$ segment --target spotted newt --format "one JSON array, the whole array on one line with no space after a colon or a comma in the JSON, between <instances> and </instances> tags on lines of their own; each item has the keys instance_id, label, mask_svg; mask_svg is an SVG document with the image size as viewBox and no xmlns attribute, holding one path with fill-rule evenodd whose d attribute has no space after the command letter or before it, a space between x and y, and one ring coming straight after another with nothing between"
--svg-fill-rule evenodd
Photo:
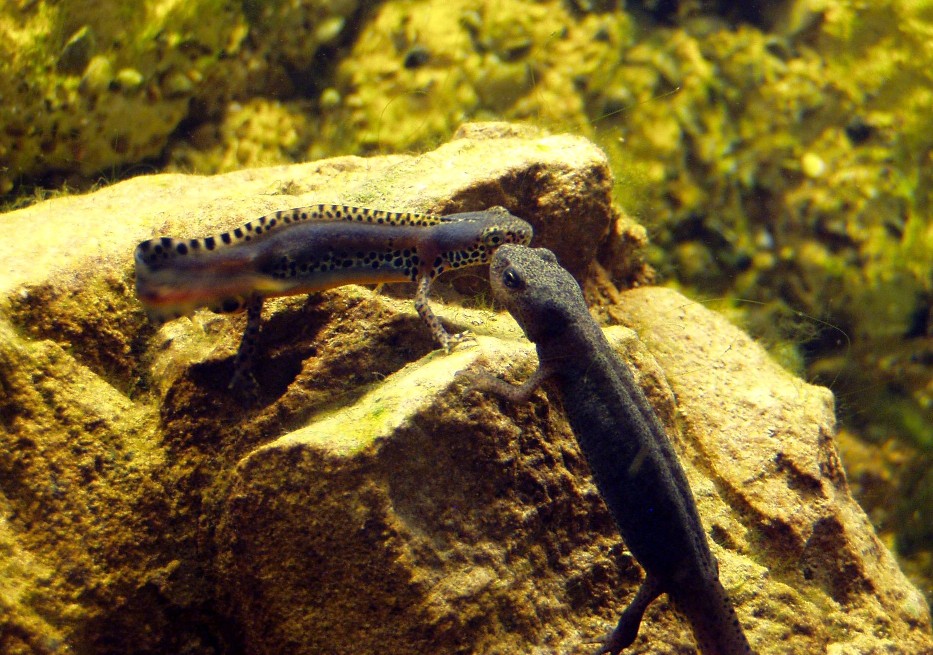
<instances>
[{"instance_id":1,"label":"spotted newt","mask_svg":"<svg viewBox=\"0 0 933 655\"><path fill-rule=\"evenodd\" d=\"M717 560L712 556L685 473L659 419L625 363L621 361L588 311L580 287L549 250L508 245L496 250L489 269L493 294L510 312L537 349L539 367L523 384L515 386L489 374L467 374L477 388L520 402L527 401L533 391L547 378L554 382L571 427L589 464L597 486L628 547L645 571L645 579L613 631L602 640L598 653L616 654L634 642L646 607L661 594L666 592L674 607L687 618L703 655L746 655L752 652L729 598L719 580Z\"/></svg>"},{"instance_id":2,"label":"spotted newt","mask_svg":"<svg viewBox=\"0 0 933 655\"><path fill-rule=\"evenodd\" d=\"M447 351L466 338L466 334L448 335L427 302L432 281L444 271L487 263L496 247L506 243L530 243L533 227L501 207L444 216L376 210L336 205L317 205L279 211L248 222L232 230L207 238L179 239L162 237L140 242L135 252L137 295L151 319L158 323L192 313L195 309L205 307L219 313L247 312L247 325L235 359L235 371L230 387L243 383L255 388L252 370L264 298L310 293L343 285L407 281L416 281L415 307L436 340Z\"/></svg>"}]
</instances>

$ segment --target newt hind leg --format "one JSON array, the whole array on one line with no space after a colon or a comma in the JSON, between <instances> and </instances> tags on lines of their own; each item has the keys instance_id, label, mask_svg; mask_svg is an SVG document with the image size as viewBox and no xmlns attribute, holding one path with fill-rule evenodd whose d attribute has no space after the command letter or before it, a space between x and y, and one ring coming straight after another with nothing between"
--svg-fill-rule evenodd
<instances>
[{"instance_id":1,"label":"newt hind leg","mask_svg":"<svg viewBox=\"0 0 933 655\"><path fill-rule=\"evenodd\" d=\"M254 368L259 337L263 300L261 296L252 296L247 300L246 307L247 320L245 329L234 360L234 372L230 382L228 388L244 395L248 401L255 402L259 395L259 386L254 375Z\"/></svg>"},{"instance_id":2,"label":"newt hind leg","mask_svg":"<svg viewBox=\"0 0 933 655\"><path fill-rule=\"evenodd\" d=\"M648 605L662 593L661 585L657 580L649 575L638 590L634 598L622 614L615 629L600 640L601 646L590 655L617 655L625 648L632 644L637 636L641 621Z\"/></svg>"}]
</instances>

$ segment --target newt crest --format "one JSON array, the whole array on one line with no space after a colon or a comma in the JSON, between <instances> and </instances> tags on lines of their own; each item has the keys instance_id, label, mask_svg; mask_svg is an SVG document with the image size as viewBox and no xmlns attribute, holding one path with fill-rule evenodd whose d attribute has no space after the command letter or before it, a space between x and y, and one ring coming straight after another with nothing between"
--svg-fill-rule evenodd
<instances>
[{"instance_id":1,"label":"newt crest","mask_svg":"<svg viewBox=\"0 0 933 655\"><path fill-rule=\"evenodd\" d=\"M335 222L342 221L366 223L380 225L405 225L423 227L438 224L443 220L442 216L409 212L393 212L341 205L321 204L278 211L247 222L241 226L218 235L203 238L181 239L162 237L144 241L137 246L136 261L150 267L157 267L162 263L181 257L233 247L286 228L290 225L305 222Z\"/></svg>"}]
</instances>

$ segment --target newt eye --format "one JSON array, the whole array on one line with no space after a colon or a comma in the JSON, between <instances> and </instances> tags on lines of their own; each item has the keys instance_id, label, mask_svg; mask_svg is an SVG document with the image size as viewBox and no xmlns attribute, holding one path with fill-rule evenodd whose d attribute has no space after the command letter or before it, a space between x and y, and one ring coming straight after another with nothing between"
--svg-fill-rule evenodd
<instances>
[{"instance_id":1,"label":"newt eye","mask_svg":"<svg viewBox=\"0 0 933 655\"><path fill-rule=\"evenodd\" d=\"M495 248L503 242L504 238L504 233L502 229L498 227L492 227L484 230L481 237L482 242L486 245Z\"/></svg>"},{"instance_id":2,"label":"newt eye","mask_svg":"<svg viewBox=\"0 0 933 655\"><path fill-rule=\"evenodd\" d=\"M525 284L520 275L514 268L510 267L502 273L502 282L504 286L510 289L517 290L524 288Z\"/></svg>"}]
</instances>

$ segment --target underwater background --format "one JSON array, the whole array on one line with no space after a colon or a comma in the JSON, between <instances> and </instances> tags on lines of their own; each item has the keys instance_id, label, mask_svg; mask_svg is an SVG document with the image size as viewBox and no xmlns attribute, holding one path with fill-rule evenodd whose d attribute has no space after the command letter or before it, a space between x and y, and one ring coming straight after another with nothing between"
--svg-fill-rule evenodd
<instances>
[{"instance_id":1,"label":"underwater background","mask_svg":"<svg viewBox=\"0 0 933 655\"><path fill-rule=\"evenodd\" d=\"M143 173L163 171L210 173L335 156L415 152L442 144L465 121L506 120L589 137L610 155L617 203L648 229L657 280L712 305L763 342L782 363L809 381L832 388L840 421L838 442L851 486L885 542L929 601L933 593L933 147L933 0L661 1L656 2L476 0L374 2L173 0L91 2L16 0L0 8L0 187L6 210Z\"/></svg>"}]
</instances>

